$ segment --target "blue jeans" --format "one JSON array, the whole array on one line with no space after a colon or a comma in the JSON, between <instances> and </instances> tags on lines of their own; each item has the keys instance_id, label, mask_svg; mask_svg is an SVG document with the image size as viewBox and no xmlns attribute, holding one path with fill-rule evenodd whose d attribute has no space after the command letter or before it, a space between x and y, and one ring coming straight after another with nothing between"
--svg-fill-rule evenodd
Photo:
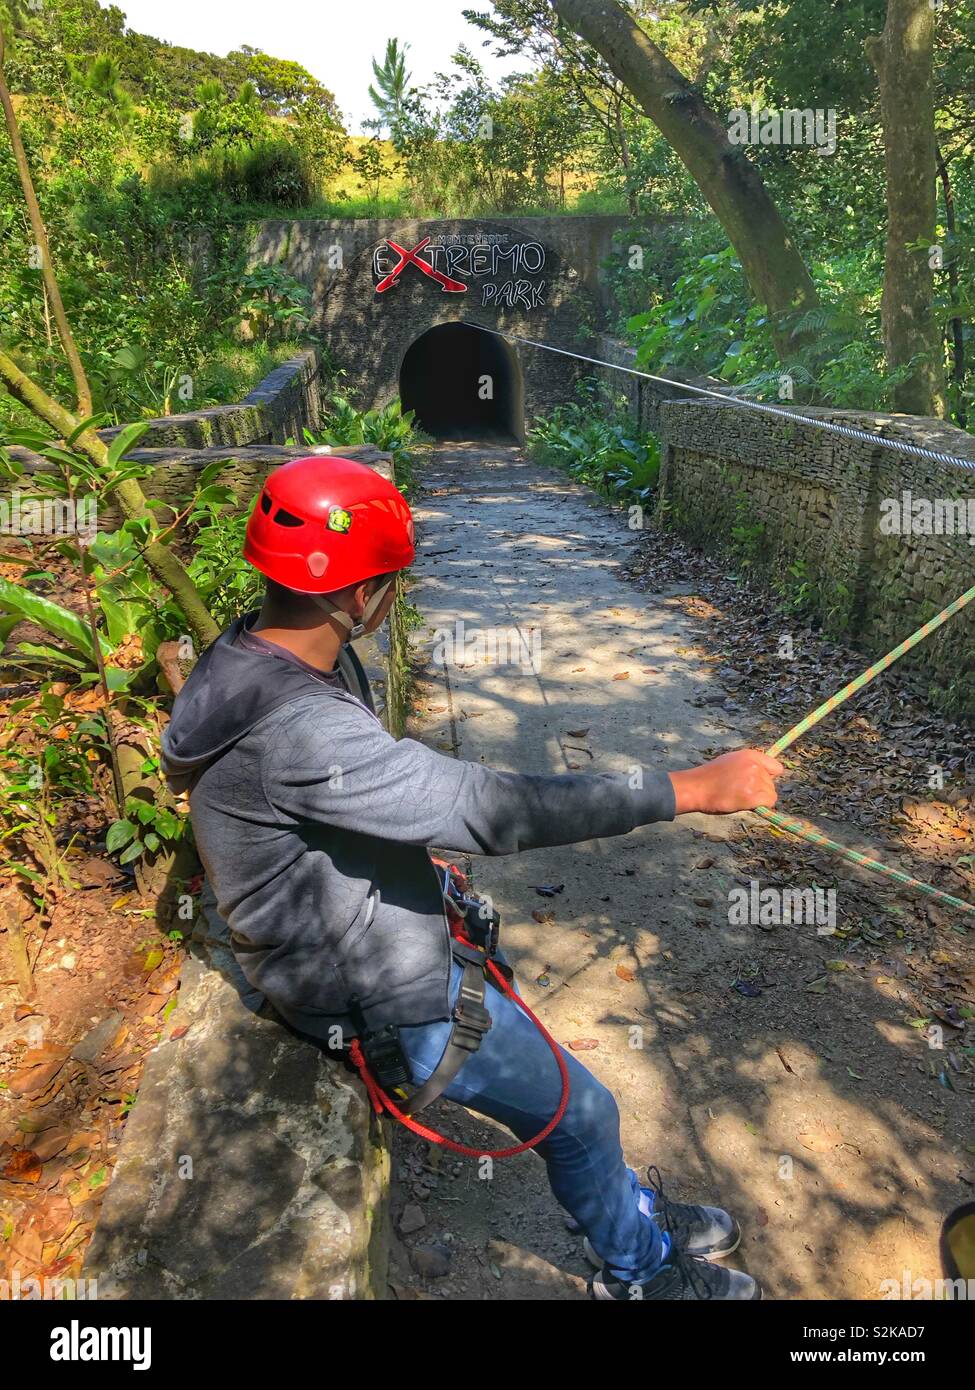
<instances>
[{"instance_id":1,"label":"blue jeans","mask_svg":"<svg viewBox=\"0 0 975 1390\"><path fill-rule=\"evenodd\" d=\"M561 1206L575 1218L614 1276L633 1283L648 1279L664 1261L663 1237L653 1220L638 1209L640 1187L636 1174L625 1165L621 1146L618 1109L612 1094L570 1054L563 1050L572 1089L566 1113L557 1127L536 1151L545 1162L551 1189ZM477 1052L465 1063L443 1096L504 1125L523 1141L538 1133L557 1110L561 1094L561 1077L549 1045L534 1024L514 1002L489 985L484 999L493 1021ZM400 1037L418 1085L425 1081L435 1069L446 1048L450 1022L400 1028ZM451 1003L456 1002L462 971L456 960L452 962Z\"/></svg>"}]
</instances>

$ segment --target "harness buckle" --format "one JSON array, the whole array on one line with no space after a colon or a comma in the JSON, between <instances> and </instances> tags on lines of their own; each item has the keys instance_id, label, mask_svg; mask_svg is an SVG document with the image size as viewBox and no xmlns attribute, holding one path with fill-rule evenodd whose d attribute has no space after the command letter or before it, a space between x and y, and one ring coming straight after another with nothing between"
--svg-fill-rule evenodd
<instances>
[{"instance_id":1,"label":"harness buckle","mask_svg":"<svg viewBox=\"0 0 975 1390\"><path fill-rule=\"evenodd\" d=\"M483 1003L483 984L479 990L467 988L466 981L462 981L460 992L452 1014L454 1026L451 1035L450 1041L470 1053L476 1052L480 1046L484 1035L491 1029L493 1021L490 1013Z\"/></svg>"}]
</instances>

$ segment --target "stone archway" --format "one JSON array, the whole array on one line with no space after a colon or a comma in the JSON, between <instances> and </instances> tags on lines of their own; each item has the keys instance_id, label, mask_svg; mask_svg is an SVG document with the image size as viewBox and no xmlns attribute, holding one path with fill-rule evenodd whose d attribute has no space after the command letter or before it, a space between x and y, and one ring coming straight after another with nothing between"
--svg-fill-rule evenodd
<instances>
[{"instance_id":1,"label":"stone archway","mask_svg":"<svg viewBox=\"0 0 975 1390\"><path fill-rule=\"evenodd\" d=\"M331 361L344 372L340 389L360 408L382 408L400 392L403 364L419 341L435 367L445 361L438 348L449 339L425 336L443 326L483 326L562 349L554 354L510 338L504 345L516 368L514 393L496 390L491 427L522 440L525 422L546 415L569 398L584 367L569 354L593 348L597 325L610 310L609 271L621 262L634 235L631 218L551 216L474 219L316 219L262 222L253 247L255 260L281 265L310 291L311 329L327 347ZM438 419L438 402L427 399L423 415L433 406L433 432L448 438L459 422ZM407 389L422 391L407 370ZM654 227L646 223L645 238L649 249Z\"/></svg>"},{"instance_id":2,"label":"stone archway","mask_svg":"<svg viewBox=\"0 0 975 1390\"><path fill-rule=\"evenodd\" d=\"M399 372L399 389L403 410L413 410L422 429L435 438L451 440L484 440L498 442L521 442L524 437L524 396L520 366L515 354L504 340L463 321L454 321L434 326L421 333L406 350Z\"/></svg>"}]
</instances>

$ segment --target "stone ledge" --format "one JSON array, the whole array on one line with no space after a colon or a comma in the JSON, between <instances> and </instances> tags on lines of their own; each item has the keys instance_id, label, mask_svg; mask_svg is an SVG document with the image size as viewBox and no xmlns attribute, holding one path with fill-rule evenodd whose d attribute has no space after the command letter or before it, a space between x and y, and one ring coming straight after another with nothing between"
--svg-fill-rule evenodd
<instances>
[{"instance_id":1,"label":"stone ledge","mask_svg":"<svg viewBox=\"0 0 975 1390\"><path fill-rule=\"evenodd\" d=\"M203 449L222 446L245 446L252 443L283 443L286 438L299 436L302 427L317 428L320 422L320 366L317 352L309 347L271 371L247 396L237 402L149 420L147 438L156 447L172 446ZM119 427L99 431L106 442L121 432Z\"/></svg>"},{"instance_id":2,"label":"stone ledge","mask_svg":"<svg viewBox=\"0 0 975 1390\"><path fill-rule=\"evenodd\" d=\"M389 477L390 456L372 446L293 446L254 444L245 447L181 448L136 448L126 455L127 459L150 466L153 471L140 480L147 497L164 503L175 510L183 506L197 484L198 475L211 463L222 459L227 465L219 474L219 483L236 488L241 507L248 507L271 469L312 452L349 458L377 468ZM43 458L18 445L8 451L11 457L23 465L22 490L30 493L32 476L55 471L54 466ZM98 508L98 530L115 530L123 520L120 509L111 497Z\"/></svg>"},{"instance_id":3,"label":"stone ledge","mask_svg":"<svg viewBox=\"0 0 975 1390\"><path fill-rule=\"evenodd\" d=\"M250 1013L228 980L193 957L184 967L174 1026L189 1029L178 1041L165 1041L150 1055L85 1265L85 1277L97 1280L99 1299L367 1299L384 1297L388 1251L388 1145L357 1078L275 1022Z\"/></svg>"}]
</instances>

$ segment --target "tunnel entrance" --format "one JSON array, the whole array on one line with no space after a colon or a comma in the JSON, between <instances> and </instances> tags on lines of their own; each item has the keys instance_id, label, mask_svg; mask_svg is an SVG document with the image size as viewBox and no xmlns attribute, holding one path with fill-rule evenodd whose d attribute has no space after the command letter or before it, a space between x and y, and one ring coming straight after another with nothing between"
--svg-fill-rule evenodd
<instances>
[{"instance_id":1,"label":"tunnel entrance","mask_svg":"<svg viewBox=\"0 0 975 1390\"><path fill-rule=\"evenodd\" d=\"M415 411L418 423L432 437L448 440L488 440L496 442L520 442L523 437L523 404L519 368L511 348L502 340L464 323L451 323L435 327L422 334L407 350L400 372L400 396L403 409Z\"/></svg>"}]
</instances>

